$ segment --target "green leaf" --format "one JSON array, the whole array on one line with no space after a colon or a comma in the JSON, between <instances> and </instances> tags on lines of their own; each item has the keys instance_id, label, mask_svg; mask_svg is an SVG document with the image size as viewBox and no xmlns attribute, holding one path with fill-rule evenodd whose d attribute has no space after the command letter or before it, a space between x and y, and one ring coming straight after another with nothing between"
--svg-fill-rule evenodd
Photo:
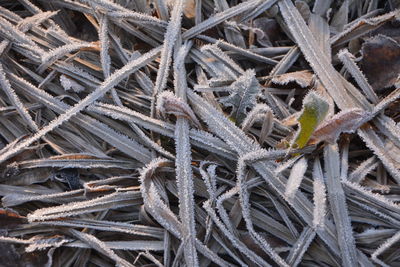
<instances>
[{"instance_id":1,"label":"green leaf","mask_svg":"<svg viewBox=\"0 0 400 267\"><path fill-rule=\"evenodd\" d=\"M303 148L307 143L311 137L313 133L317 127L324 119L328 112L329 106L328 102L321 96L313 91L306 95L303 101L303 107L302 112L298 119L299 125L300 126L297 135L293 144L293 147L299 148Z\"/></svg>"}]
</instances>

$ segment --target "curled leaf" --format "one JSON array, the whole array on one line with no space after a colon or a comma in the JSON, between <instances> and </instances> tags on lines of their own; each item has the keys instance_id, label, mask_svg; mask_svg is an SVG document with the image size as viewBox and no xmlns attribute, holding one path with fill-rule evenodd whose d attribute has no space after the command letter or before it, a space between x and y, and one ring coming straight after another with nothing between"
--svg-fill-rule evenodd
<instances>
[{"instance_id":1,"label":"curled leaf","mask_svg":"<svg viewBox=\"0 0 400 267\"><path fill-rule=\"evenodd\" d=\"M164 116L167 114L172 114L178 117L183 117L190 120L191 121L199 128L201 128L201 125L194 113L187 103L183 102L182 99L179 98L169 91L166 91L161 93L158 97L157 102L157 107L158 112Z\"/></svg>"},{"instance_id":2,"label":"curled leaf","mask_svg":"<svg viewBox=\"0 0 400 267\"><path fill-rule=\"evenodd\" d=\"M318 142L325 141L331 144L335 143L341 133L353 133L364 123L371 117L370 113L365 111L361 109L356 108L343 111L335 115L331 118L323 122L315 131L312 136L312 142Z\"/></svg>"},{"instance_id":3,"label":"curled leaf","mask_svg":"<svg viewBox=\"0 0 400 267\"><path fill-rule=\"evenodd\" d=\"M291 83L295 83L296 84L302 88L306 88L311 86L312 84L313 79L313 75L310 71L306 70L304 71L300 71L282 74L271 79L272 84L275 84L283 86L287 85Z\"/></svg>"},{"instance_id":4,"label":"curled leaf","mask_svg":"<svg viewBox=\"0 0 400 267\"><path fill-rule=\"evenodd\" d=\"M297 135L294 142L294 146L298 148L303 148L307 144L313 133L318 126L324 119L328 112L329 106L328 102L321 96L312 90L309 94L307 94L303 101L303 107L302 112L298 120L300 125Z\"/></svg>"}]
</instances>

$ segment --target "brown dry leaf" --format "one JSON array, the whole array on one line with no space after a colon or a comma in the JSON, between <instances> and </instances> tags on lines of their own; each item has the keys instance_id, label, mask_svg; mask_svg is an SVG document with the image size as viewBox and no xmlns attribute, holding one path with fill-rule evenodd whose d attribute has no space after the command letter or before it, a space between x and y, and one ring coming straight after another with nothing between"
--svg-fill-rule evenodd
<instances>
[{"instance_id":1,"label":"brown dry leaf","mask_svg":"<svg viewBox=\"0 0 400 267\"><path fill-rule=\"evenodd\" d=\"M383 89L394 85L400 74L400 44L393 39L387 36L382 35L378 35L367 40L362 47L362 59L360 63L360 68L365 74L373 89L379 91Z\"/></svg>"},{"instance_id":2,"label":"brown dry leaf","mask_svg":"<svg viewBox=\"0 0 400 267\"><path fill-rule=\"evenodd\" d=\"M371 32L370 37L372 37L378 35L383 35L388 36L392 38L398 42L400 42L400 31L399 22L397 21L389 21L387 22L377 29Z\"/></svg>"},{"instance_id":3,"label":"brown dry leaf","mask_svg":"<svg viewBox=\"0 0 400 267\"><path fill-rule=\"evenodd\" d=\"M316 130L311 138L309 143L314 144L322 141L326 141L329 143L334 144L340 135L340 134L345 132L350 133L355 131L370 117L369 113L363 110L359 109L349 109L341 112L329 119L324 121Z\"/></svg>"},{"instance_id":4,"label":"brown dry leaf","mask_svg":"<svg viewBox=\"0 0 400 267\"><path fill-rule=\"evenodd\" d=\"M196 14L196 5L195 0L187 0L185 4L184 10L183 12L186 17L190 19L194 18Z\"/></svg>"},{"instance_id":5,"label":"brown dry leaf","mask_svg":"<svg viewBox=\"0 0 400 267\"><path fill-rule=\"evenodd\" d=\"M313 81L313 75L310 71L304 70L306 71L300 71L288 73L283 74L272 78L271 83L276 85L285 86L291 83L295 83L296 84L302 88L307 88L311 86Z\"/></svg>"},{"instance_id":6,"label":"brown dry leaf","mask_svg":"<svg viewBox=\"0 0 400 267\"><path fill-rule=\"evenodd\" d=\"M274 42L275 42L280 39L281 33L281 31L279 25L275 19L274 19L264 17L258 18L253 21L253 26L259 30L255 31L257 38L257 42L261 45L265 47L268 47L273 46Z\"/></svg>"},{"instance_id":7,"label":"brown dry leaf","mask_svg":"<svg viewBox=\"0 0 400 267\"><path fill-rule=\"evenodd\" d=\"M16 228L17 226L22 224L26 222L26 218L20 215L16 212L10 209L0 209L0 230L6 230Z\"/></svg>"},{"instance_id":8,"label":"brown dry leaf","mask_svg":"<svg viewBox=\"0 0 400 267\"><path fill-rule=\"evenodd\" d=\"M71 160L88 159L97 159L99 158L93 155L87 154L67 154L63 155L50 157L50 159L57 160Z\"/></svg>"}]
</instances>

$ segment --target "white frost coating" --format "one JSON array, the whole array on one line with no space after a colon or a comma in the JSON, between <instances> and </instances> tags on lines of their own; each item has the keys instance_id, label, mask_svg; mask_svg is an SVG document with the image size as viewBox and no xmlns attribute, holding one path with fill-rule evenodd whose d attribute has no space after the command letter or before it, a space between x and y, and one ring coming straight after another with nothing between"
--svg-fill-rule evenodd
<instances>
[{"instance_id":1,"label":"white frost coating","mask_svg":"<svg viewBox=\"0 0 400 267\"><path fill-rule=\"evenodd\" d=\"M133 162L128 161L112 159L88 158L89 159L58 159L55 157L50 157L48 158L44 158L35 160L31 160L21 161L18 163L17 167L21 169L25 169L43 167L51 167L56 168L54 167L73 168L111 168L134 169L137 165L131 163ZM79 154L79 156L83 154ZM71 155L75 156L74 154Z\"/></svg>"},{"instance_id":2,"label":"white frost coating","mask_svg":"<svg viewBox=\"0 0 400 267\"><path fill-rule=\"evenodd\" d=\"M58 206L39 209L31 213L27 216L29 222L40 221L59 218L62 217L66 217L98 211L113 208L129 206L130 205L129 200L133 201L139 198L138 192L134 192L116 192L108 195L85 201L75 202L70 203Z\"/></svg>"},{"instance_id":3,"label":"white frost coating","mask_svg":"<svg viewBox=\"0 0 400 267\"><path fill-rule=\"evenodd\" d=\"M238 77L236 81L229 86L229 96L220 98L221 103L222 103L226 106L232 107L232 114L240 123L245 119L247 112L247 108L252 109L257 103L257 98L260 93L259 83L255 77L255 71L250 69L245 72L240 76Z\"/></svg>"},{"instance_id":4,"label":"white frost coating","mask_svg":"<svg viewBox=\"0 0 400 267\"><path fill-rule=\"evenodd\" d=\"M286 85L293 82L297 84L302 88L307 88L312 85L313 76L312 75L309 71L298 71L294 72L291 72L272 77L271 81L273 84Z\"/></svg>"},{"instance_id":5,"label":"white frost coating","mask_svg":"<svg viewBox=\"0 0 400 267\"><path fill-rule=\"evenodd\" d=\"M212 152L230 159L236 159L237 157L236 155L230 147L220 139L208 132L192 128L189 135L192 140L193 144L204 148L211 152Z\"/></svg>"},{"instance_id":6,"label":"white frost coating","mask_svg":"<svg viewBox=\"0 0 400 267\"><path fill-rule=\"evenodd\" d=\"M316 111L317 119L318 122L321 122L324 118L328 111L329 107L329 103L327 99L316 91L311 90L304 98L303 101L303 105L302 109L304 110L305 106L311 108Z\"/></svg>"},{"instance_id":7,"label":"white frost coating","mask_svg":"<svg viewBox=\"0 0 400 267\"><path fill-rule=\"evenodd\" d=\"M346 68L351 74L356 81L359 86L363 91L370 101L371 101L375 104L379 101L378 97L367 80L365 76L357 65L354 60L354 57L347 49L343 49L337 54L339 58L342 62Z\"/></svg>"},{"instance_id":8,"label":"white frost coating","mask_svg":"<svg viewBox=\"0 0 400 267\"><path fill-rule=\"evenodd\" d=\"M116 266L127 267L135 267L127 261L120 257L111 249L103 242L92 235L72 229L68 230L76 237L86 243L91 247L96 250L102 254L103 254L115 261L116 265Z\"/></svg>"},{"instance_id":9,"label":"white frost coating","mask_svg":"<svg viewBox=\"0 0 400 267\"><path fill-rule=\"evenodd\" d=\"M35 201L47 200L49 201L59 199L67 198L76 195L84 193L83 189L79 189L77 190L67 191L67 192L44 194L43 193L38 195L36 194L29 194L15 193L7 195L4 196L2 200L3 203L2 203L4 207L9 207L19 205L26 202Z\"/></svg>"},{"instance_id":10,"label":"white frost coating","mask_svg":"<svg viewBox=\"0 0 400 267\"><path fill-rule=\"evenodd\" d=\"M108 20L107 16L102 16L100 20L99 27L99 36L101 49L100 54L100 58L104 77L107 78L110 76L111 71L110 69L111 65L111 61L109 53L109 48L108 27Z\"/></svg>"},{"instance_id":11,"label":"white frost coating","mask_svg":"<svg viewBox=\"0 0 400 267\"><path fill-rule=\"evenodd\" d=\"M64 56L76 50L79 50L83 48L87 48L94 47L94 44L90 43L86 43L82 42L83 43L73 43L64 45L51 50L48 52L43 54L41 58L42 62L40 66L39 65L39 70L42 71L48 66Z\"/></svg>"},{"instance_id":12,"label":"white frost coating","mask_svg":"<svg viewBox=\"0 0 400 267\"><path fill-rule=\"evenodd\" d=\"M21 115L30 128L35 132L39 130L38 126L37 125L33 120L28 111L20 100L18 96L12 88L5 74L2 64L0 64L0 86L6 94L7 96L15 107L20 115Z\"/></svg>"},{"instance_id":13,"label":"white frost coating","mask_svg":"<svg viewBox=\"0 0 400 267\"><path fill-rule=\"evenodd\" d=\"M96 85L101 83L101 81L87 72L76 66L72 64L67 63L63 61L60 61L56 63L58 68L60 68L60 72L72 77L76 76L80 78L80 79L87 80Z\"/></svg>"},{"instance_id":14,"label":"white frost coating","mask_svg":"<svg viewBox=\"0 0 400 267\"><path fill-rule=\"evenodd\" d=\"M205 20L193 27L186 31L182 36L183 39L189 39L194 37L202 32L223 22L252 8L257 5L262 1L259 0L251 0L242 3L218 13L211 17Z\"/></svg>"},{"instance_id":15,"label":"white frost coating","mask_svg":"<svg viewBox=\"0 0 400 267\"><path fill-rule=\"evenodd\" d=\"M60 75L60 82L65 91L69 91L71 90L77 93L81 92L85 90L85 87L84 87L75 81L71 79L64 75Z\"/></svg>"},{"instance_id":16,"label":"white frost coating","mask_svg":"<svg viewBox=\"0 0 400 267\"><path fill-rule=\"evenodd\" d=\"M231 233L234 233L234 228L231 221L227 211L226 210L223 205L224 204L222 203L231 198L238 193L238 188L236 187L232 187L232 188L226 191L222 194L216 199L216 207L221 218L225 225Z\"/></svg>"},{"instance_id":17,"label":"white frost coating","mask_svg":"<svg viewBox=\"0 0 400 267\"><path fill-rule=\"evenodd\" d=\"M343 185L348 188L354 191L363 196L363 199L374 203L379 206L392 211L400 214L400 205L393 201L380 194L372 192L373 191L368 190L360 185L349 181L342 181Z\"/></svg>"},{"instance_id":18,"label":"white frost coating","mask_svg":"<svg viewBox=\"0 0 400 267\"><path fill-rule=\"evenodd\" d=\"M174 125L150 117L126 108L120 107L113 105L98 103L94 106L90 106L88 109L97 113L106 115L116 119L137 123L139 125L144 128L172 138L174 137ZM211 152L218 154L227 158L236 159L234 152L221 140L208 132L192 128L190 131L190 138L195 145L206 149Z\"/></svg>"},{"instance_id":19,"label":"white frost coating","mask_svg":"<svg viewBox=\"0 0 400 267\"><path fill-rule=\"evenodd\" d=\"M56 248L61 246L66 243L73 241L69 239L65 239L61 237L38 238L37 239L35 235L34 237L29 240L33 241L29 246L25 248L25 252L29 252L27 253L33 252L37 250L44 250L48 248L52 247Z\"/></svg>"},{"instance_id":20,"label":"white frost coating","mask_svg":"<svg viewBox=\"0 0 400 267\"><path fill-rule=\"evenodd\" d=\"M346 199L340 180L340 162L338 149L337 145L329 145L324 148L324 156L328 197L331 210L334 220L338 238L338 242L342 258L342 265L348 267L357 266L358 259L354 237L351 222L347 208Z\"/></svg>"},{"instance_id":21,"label":"white frost coating","mask_svg":"<svg viewBox=\"0 0 400 267\"><path fill-rule=\"evenodd\" d=\"M135 158L142 162L146 163L150 161L150 151L132 139L127 136L117 132L105 124L98 121L90 117L79 114L74 118L86 129L87 129L103 140L130 156L135 155ZM11 73L10 77L20 85L20 89L28 95L47 106L59 114L64 112L72 107L57 99L23 79Z\"/></svg>"},{"instance_id":22,"label":"white frost coating","mask_svg":"<svg viewBox=\"0 0 400 267\"><path fill-rule=\"evenodd\" d=\"M400 123L396 123L393 119L385 115L380 115L374 122L374 124L378 127L381 132L381 133L387 137L386 142L392 142L396 147L400 148ZM399 152L398 155L400 154Z\"/></svg>"},{"instance_id":23,"label":"white frost coating","mask_svg":"<svg viewBox=\"0 0 400 267\"><path fill-rule=\"evenodd\" d=\"M254 143L243 131L238 128L219 111L218 111L208 103L201 97L189 91L188 94L192 105L197 112L213 131L219 134L222 139L232 148L236 150L239 154L246 153L251 151L258 150L259 146ZM224 132L220 130L221 127L224 128Z\"/></svg>"},{"instance_id":24,"label":"white frost coating","mask_svg":"<svg viewBox=\"0 0 400 267\"><path fill-rule=\"evenodd\" d=\"M245 221L247 230L249 231L251 237L263 250L266 253L280 266L289 266L275 251L271 246L267 240L255 231L251 217L250 211L249 196L250 198L247 188L245 184L245 173L244 173L247 163L251 163L251 161L260 160L271 155L266 151L261 151L253 156L258 156L258 158L254 158L251 154L248 154L243 157L239 158L237 170L237 187L239 190L240 203L242 207L243 218Z\"/></svg>"},{"instance_id":25,"label":"white frost coating","mask_svg":"<svg viewBox=\"0 0 400 267\"><path fill-rule=\"evenodd\" d=\"M309 116L315 116L316 126L320 124L325 118L329 111L329 102L326 98L315 91L312 90L304 97L302 105L302 109L300 115L298 119L302 118L303 114L308 117ZM298 138L302 132L301 124L299 122L299 127L294 137L291 141L290 147L293 147Z\"/></svg>"},{"instance_id":26,"label":"white frost coating","mask_svg":"<svg viewBox=\"0 0 400 267\"><path fill-rule=\"evenodd\" d=\"M316 159L314 163L313 172L313 180L314 178L313 187L314 192L313 199L314 203L313 218L313 227L316 229L321 229L325 227L326 204L326 189L322 171L319 159Z\"/></svg>"},{"instance_id":27,"label":"white frost coating","mask_svg":"<svg viewBox=\"0 0 400 267\"><path fill-rule=\"evenodd\" d=\"M175 159L176 178L178 190L179 202L179 212L182 224L182 229L181 229L183 237L185 262L188 266L199 266L197 251L195 245L196 234L194 213L195 209L194 202L193 176L191 163L192 159L189 132L189 125L188 120L184 117L178 117L176 122L175 133L176 161ZM200 125L191 109L186 102L187 83L186 70L184 64L184 60L190 49L192 43L186 43L179 48L177 55L174 60L174 81L175 93L179 98L181 105L183 104L194 119L196 119L198 125ZM168 109L165 105L162 109Z\"/></svg>"},{"instance_id":28,"label":"white frost coating","mask_svg":"<svg viewBox=\"0 0 400 267\"><path fill-rule=\"evenodd\" d=\"M180 117L190 119L193 123L199 127L201 126L200 123L196 117L194 113L187 103L184 102L182 98L177 97L176 95L169 91L165 91L161 93L160 93L157 99L157 105L156 107L157 111L163 115L169 114L173 114L179 118Z\"/></svg>"},{"instance_id":29,"label":"white frost coating","mask_svg":"<svg viewBox=\"0 0 400 267\"><path fill-rule=\"evenodd\" d=\"M169 137L173 137L173 133L174 127L172 124L159 120L152 118L141 113L137 112L125 107L121 107L104 103L96 102L95 104L88 107L88 110L91 111L108 116L114 119L122 120L135 123L146 129L156 132Z\"/></svg>"},{"instance_id":30,"label":"white frost coating","mask_svg":"<svg viewBox=\"0 0 400 267\"><path fill-rule=\"evenodd\" d=\"M203 51L201 48L201 52L198 52L200 57L201 54L202 64L198 63L209 72L211 77L212 77L208 82L209 85L211 81L214 82L230 80L236 80L239 73L239 72L233 70L227 63L226 64L224 59L219 56L214 54L209 51ZM206 49L209 45L205 45ZM222 50L221 53L223 53ZM204 47L203 45L202 48Z\"/></svg>"},{"instance_id":31,"label":"white frost coating","mask_svg":"<svg viewBox=\"0 0 400 267\"><path fill-rule=\"evenodd\" d=\"M346 90L343 85L343 83L338 80L339 76L338 72L333 67L318 45L314 37L298 11L293 4L291 0L281 0L278 4L283 17L291 33L299 46L305 57L321 81L340 109L352 108L353 104Z\"/></svg>"},{"instance_id":32,"label":"white frost coating","mask_svg":"<svg viewBox=\"0 0 400 267\"><path fill-rule=\"evenodd\" d=\"M400 171L397 167L396 164L397 164L395 160L388 155L385 149L385 146L383 142L373 129L368 128L366 129L360 129L358 130L358 134L366 144L382 162L388 171L397 182L398 183L400 183Z\"/></svg>"},{"instance_id":33,"label":"white frost coating","mask_svg":"<svg viewBox=\"0 0 400 267\"><path fill-rule=\"evenodd\" d=\"M174 45L177 38L181 30L181 23L184 5L185 5L185 0L177 0L171 13L171 17L166 30L162 51L161 52L159 68L157 74L153 95L154 95L163 91L166 85L169 71L169 68L171 64L171 59Z\"/></svg>"},{"instance_id":34,"label":"white frost coating","mask_svg":"<svg viewBox=\"0 0 400 267\"><path fill-rule=\"evenodd\" d=\"M179 106L177 105L181 104L179 98L175 96L175 94L170 91L166 91L161 93L160 93L157 98L157 104L156 108L158 112L162 115L163 115L167 114L167 110L165 107L166 103L164 102L168 101L170 105L174 105Z\"/></svg>"},{"instance_id":35,"label":"white frost coating","mask_svg":"<svg viewBox=\"0 0 400 267\"><path fill-rule=\"evenodd\" d=\"M309 227L305 227L300 236L296 242L293 246L287 258L287 260L290 266L296 267L300 263L302 259L304 254L307 250L314 239L316 234L316 232L313 228Z\"/></svg>"},{"instance_id":36,"label":"white frost coating","mask_svg":"<svg viewBox=\"0 0 400 267\"><path fill-rule=\"evenodd\" d=\"M182 225L178 220L175 215L169 208L162 200L157 190L154 185L151 181L151 177L155 170L159 167L163 165L168 163L168 161L160 158L156 158L145 167L141 172L140 180L141 182L141 190L144 203L145 207L149 212L156 220L160 224L178 238L182 240L181 228L182 230ZM212 261L216 263L220 266L228 266L228 264L223 260L215 253L208 248L202 243L197 239L195 239L195 243L196 247L203 255L207 257Z\"/></svg>"},{"instance_id":37,"label":"white frost coating","mask_svg":"<svg viewBox=\"0 0 400 267\"><path fill-rule=\"evenodd\" d=\"M40 13L34 15L26 18L19 22L17 26L22 32L25 32L32 28L34 26L39 25L43 22L49 19L58 13L58 11L49 11L43 12L39 11Z\"/></svg>"},{"instance_id":38,"label":"white frost coating","mask_svg":"<svg viewBox=\"0 0 400 267\"><path fill-rule=\"evenodd\" d=\"M79 219L75 220L70 218L69 220L47 221L39 223L42 225L48 225L63 226L81 228L87 228L104 231L117 232L125 233L133 235L137 235L147 237L153 237L161 240L163 237L163 231L158 228L142 225L121 222L107 221L100 221L88 219Z\"/></svg>"},{"instance_id":39,"label":"white frost coating","mask_svg":"<svg viewBox=\"0 0 400 267\"><path fill-rule=\"evenodd\" d=\"M238 74L243 74L245 71L234 61L224 52L219 48L217 44L209 44L201 47L201 51L207 55L209 55L217 59L221 62L227 67L231 69L234 73L232 73L232 76L236 78Z\"/></svg>"},{"instance_id":40,"label":"white frost coating","mask_svg":"<svg viewBox=\"0 0 400 267\"><path fill-rule=\"evenodd\" d=\"M400 88L397 88L388 95L377 104L374 108L372 112L374 115L380 112L386 108L388 106L399 98L400 98ZM398 84L397 86L399 86Z\"/></svg>"},{"instance_id":41,"label":"white frost coating","mask_svg":"<svg viewBox=\"0 0 400 267\"><path fill-rule=\"evenodd\" d=\"M378 256L384 252L386 250L399 241L400 241L400 231L395 234L395 235L388 239L382 244L373 252L371 256L372 260L384 266L388 266L390 265L383 264L383 262L378 259Z\"/></svg>"},{"instance_id":42,"label":"white frost coating","mask_svg":"<svg viewBox=\"0 0 400 267\"><path fill-rule=\"evenodd\" d=\"M164 21L152 16L142 13L133 11L122 6L116 3L109 0L82 0L82 2L87 3L92 6L95 6L99 8L103 8L110 11L106 12L109 17L124 18L132 19L132 21L144 23L149 23L154 26L155 25L161 27L166 27L167 23Z\"/></svg>"},{"instance_id":43,"label":"white frost coating","mask_svg":"<svg viewBox=\"0 0 400 267\"><path fill-rule=\"evenodd\" d=\"M42 137L49 132L58 127L62 124L67 121L72 117L80 112L100 97L104 95L105 92L114 87L121 81L135 71L144 66L150 61L156 57L160 51L160 47L152 50L135 60L130 62L120 69L116 71L107 79L94 91L79 102L74 106L66 111L40 130L34 135L32 137L28 138L21 142L12 149L8 150L3 153L0 150L0 163L18 153L25 148Z\"/></svg>"},{"instance_id":44,"label":"white frost coating","mask_svg":"<svg viewBox=\"0 0 400 267\"><path fill-rule=\"evenodd\" d=\"M143 200L146 210L166 229L178 238L182 240L181 225L174 213L170 210L168 206L162 201L160 196L152 181L151 180L151 176L155 173L156 169L170 162L161 158L156 158L144 167L141 171L140 179L141 183L140 188L142 195Z\"/></svg>"},{"instance_id":45,"label":"white frost coating","mask_svg":"<svg viewBox=\"0 0 400 267\"><path fill-rule=\"evenodd\" d=\"M288 159L279 164L274 171L275 174L278 174L288 169L294 165L299 159L301 156L302 155L298 155ZM288 154L289 150L289 148L287 151Z\"/></svg>"},{"instance_id":46,"label":"white frost coating","mask_svg":"<svg viewBox=\"0 0 400 267\"><path fill-rule=\"evenodd\" d=\"M226 50L232 51L245 56L251 59L271 65L277 65L278 61L272 59L250 51L237 46L225 41L221 39L217 40L205 35L198 35L198 38L206 41L212 43L214 43L220 47ZM277 0L269 0L270 5L271 4Z\"/></svg>"},{"instance_id":47,"label":"white frost coating","mask_svg":"<svg viewBox=\"0 0 400 267\"><path fill-rule=\"evenodd\" d=\"M203 203L203 207L212 219L213 221L216 225L224 234L229 240L232 244L235 247L253 262L259 266L268 267L272 266L266 262L259 256L254 252L246 247L246 245L241 241L227 229L223 222L219 219L215 211L211 206L211 204L209 200L208 200Z\"/></svg>"},{"instance_id":48,"label":"white frost coating","mask_svg":"<svg viewBox=\"0 0 400 267\"><path fill-rule=\"evenodd\" d=\"M216 198L217 182L216 177L217 179L216 172L217 165L210 163L212 162L203 161L200 163L200 167L199 170L202 178L206 186L210 201L214 202ZM209 165L207 169L205 171L205 165Z\"/></svg>"},{"instance_id":49,"label":"white frost coating","mask_svg":"<svg viewBox=\"0 0 400 267\"><path fill-rule=\"evenodd\" d=\"M247 115L243 122L242 123L242 129L243 131L247 131L255 122L259 121L268 113L274 114L273 113L273 112L268 105L264 104L257 104Z\"/></svg>"},{"instance_id":50,"label":"white frost coating","mask_svg":"<svg viewBox=\"0 0 400 267\"><path fill-rule=\"evenodd\" d=\"M13 25L8 21L2 17L0 19L0 25L2 28L2 33L6 35L6 38L17 43L19 45L29 47L29 50L37 52L35 54L36 58L37 57L45 53L46 52L42 49L31 40L28 36Z\"/></svg>"},{"instance_id":51,"label":"white frost coating","mask_svg":"<svg viewBox=\"0 0 400 267\"><path fill-rule=\"evenodd\" d=\"M350 34L350 33L354 33L356 28L360 27L360 25L365 25L374 26L376 27L371 27L370 31L375 29L384 23L392 19L399 14L399 10L394 10L394 11L378 16L370 18L365 19L365 18L358 19L348 24L348 26L341 32L340 33L333 36L330 41L332 46L338 46L350 40L349 38L353 39L354 38L355 38L354 34ZM363 34L367 33L364 30Z\"/></svg>"},{"instance_id":52,"label":"white frost coating","mask_svg":"<svg viewBox=\"0 0 400 267\"><path fill-rule=\"evenodd\" d=\"M376 156L372 156L358 165L356 169L352 172L350 174L348 180L351 182L356 183L360 183L366 176L369 173L377 167L379 163L377 160Z\"/></svg>"},{"instance_id":53,"label":"white frost coating","mask_svg":"<svg viewBox=\"0 0 400 267\"><path fill-rule=\"evenodd\" d=\"M261 150L260 146L256 144L249 138L245 134L223 115L201 97L190 91L188 93L192 105L202 119L208 124L210 131L222 138L229 145L231 149L235 151L241 156L243 156L248 153L255 153ZM279 175L275 175L273 172L276 166L270 162L262 161L253 163L252 166L272 188L272 190L276 191L280 196L284 196L286 178ZM291 205L310 227L312 225L312 204L302 192L297 191L295 199ZM328 231L318 233L322 240L337 251L336 238L330 233L334 233L334 226L330 221L327 225Z\"/></svg>"},{"instance_id":54,"label":"white frost coating","mask_svg":"<svg viewBox=\"0 0 400 267\"><path fill-rule=\"evenodd\" d=\"M300 186L300 185L308 166L307 161L308 160L303 157L298 161L296 162L292 169L288 180L286 185L285 192L285 196L288 200L289 202L293 201L296 192Z\"/></svg>"},{"instance_id":55,"label":"white frost coating","mask_svg":"<svg viewBox=\"0 0 400 267\"><path fill-rule=\"evenodd\" d=\"M21 239L13 237L0 236L0 241L3 242L11 243L24 244L31 244L33 241L29 239L30 240Z\"/></svg>"}]
</instances>

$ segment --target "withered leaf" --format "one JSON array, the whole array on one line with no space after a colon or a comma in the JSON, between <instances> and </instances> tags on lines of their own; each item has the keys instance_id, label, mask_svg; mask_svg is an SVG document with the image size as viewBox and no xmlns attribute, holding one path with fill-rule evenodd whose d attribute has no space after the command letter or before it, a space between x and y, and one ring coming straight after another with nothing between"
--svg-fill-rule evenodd
<instances>
[{"instance_id":1,"label":"withered leaf","mask_svg":"<svg viewBox=\"0 0 400 267\"><path fill-rule=\"evenodd\" d=\"M18 214L17 212L10 209L0 209L0 230L6 230L14 228L21 224L25 223L26 222L26 218L25 217Z\"/></svg>"},{"instance_id":2,"label":"withered leaf","mask_svg":"<svg viewBox=\"0 0 400 267\"><path fill-rule=\"evenodd\" d=\"M349 109L341 112L335 115L331 118L323 122L314 132L310 141L312 143L323 141L333 144L335 143L341 133L351 133L355 131L370 117L369 113L361 109Z\"/></svg>"},{"instance_id":3,"label":"withered leaf","mask_svg":"<svg viewBox=\"0 0 400 267\"><path fill-rule=\"evenodd\" d=\"M312 84L313 79L313 75L310 71L304 70L306 71L299 71L282 74L283 75L276 76L271 79L271 83L274 84L278 85L285 86L291 83L295 83L296 84L302 88L306 88L311 86Z\"/></svg>"},{"instance_id":4,"label":"withered leaf","mask_svg":"<svg viewBox=\"0 0 400 267\"><path fill-rule=\"evenodd\" d=\"M186 103L180 98L176 96L171 92L169 91L165 91L159 95L157 102L157 109L160 113L161 114L165 116L167 114L172 114L178 117L183 117L189 120L198 127L201 128L200 122L199 122L194 113L187 103Z\"/></svg>"},{"instance_id":5,"label":"withered leaf","mask_svg":"<svg viewBox=\"0 0 400 267\"><path fill-rule=\"evenodd\" d=\"M268 47L273 46L274 42L276 42L280 37L280 30L279 25L275 19L274 19L263 17L259 18L258 18L253 21L253 25L257 30L255 31L257 39L257 42L261 45L265 47Z\"/></svg>"},{"instance_id":6,"label":"withered leaf","mask_svg":"<svg viewBox=\"0 0 400 267\"><path fill-rule=\"evenodd\" d=\"M360 64L360 68L365 74L373 89L377 91L380 91L395 84L396 80L400 74L400 44L390 37L383 35L378 35L367 40L362 47L362 58Z\"/></svg>"},{"instance_id":7,"label":"withered leaf","mask_svg":"<svg viewBox=\"0 0 400 267\"><path fill-rule=\"evenodd\" d=\"M63 168L65 169L61 169L55 172L53 176L54 179L64 183L67 183L70 189L73 190L78 189L82 187L79 180L79 173L77 169L73 168Z\"/></svg>"}]
</instances>

